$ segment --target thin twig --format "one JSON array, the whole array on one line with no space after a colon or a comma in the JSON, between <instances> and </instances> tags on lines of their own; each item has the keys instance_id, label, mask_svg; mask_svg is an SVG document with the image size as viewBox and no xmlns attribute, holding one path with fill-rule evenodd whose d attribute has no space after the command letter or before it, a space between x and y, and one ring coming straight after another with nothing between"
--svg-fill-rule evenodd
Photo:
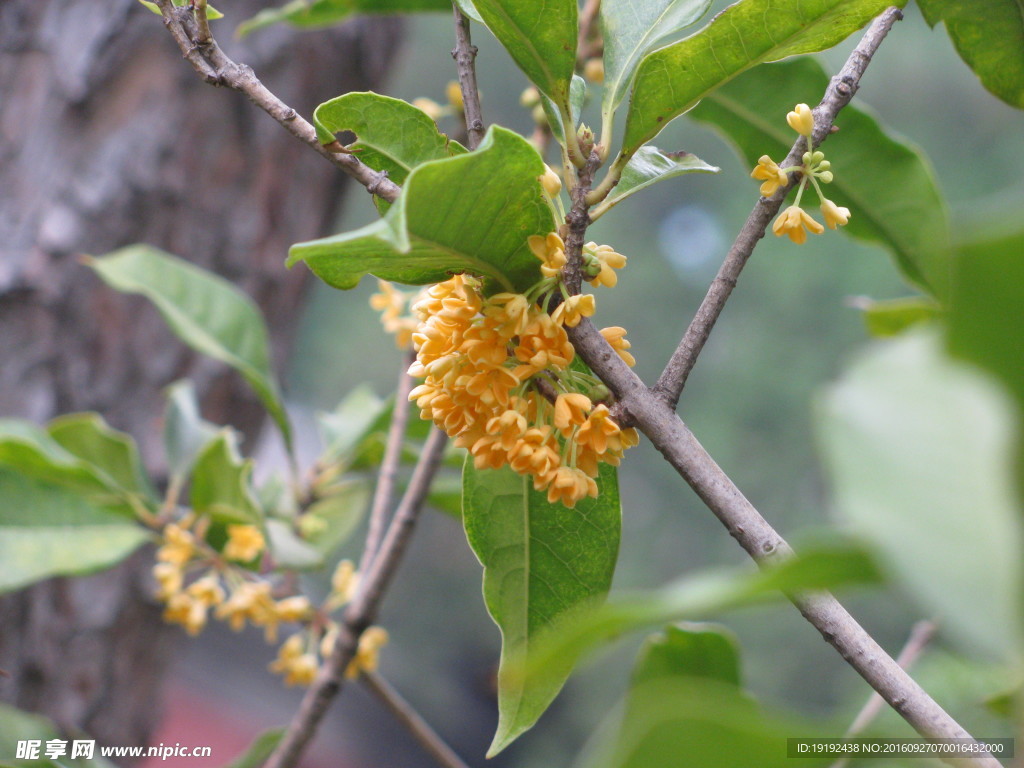
<instances>
[{"instance_id":1,"label":"thin twig","mask_svg":"<svg viewBox=\"0 0 1024 768\"><path fill-rule=\"evenodd\" d=\"M475 69L475 61L478 48L472 44L469 19L461 10L457 3L453 2L453 10L455 25L456 46L451 53L456 62L463 101L463 109L469 148L476 149L484 137L485 130L480 103L480 98Z\"/></svg>"},{"instance_id":2,"label":"thin twig","mask_svg":"<svg viewBox=\"0 0 1024 768\"><path fill-rule=\"evenodd\" d=\"M379 673L369 671L363 673L360 678L365 685L387 708L396 718L414 737L427 752L444 768L469 768L451 748L430 726L424 719Z\"/></svg>"},{"instance_id":3,"label":"thin twig","mask_svg":"<svg viewBox=\"0 0 1024 768\"><path fill-rule=\"evenodd\" d=\"M392 504L403 451L410 410L409 393L412 388L413 379L407 372L415 358L413 352L404 353L398 379L385 450L378 475L369 518L369 525L359 571L365 574L372 559L376 556L386 529L387 517Z\"/></svg>"},{"instance_id":4,"label":"thin twig","mask_svg":"<svg viewBox=\"0 0 1024 768\"><path fill-rule=\"evenodd\" d=\"M934 622L925 620L916 623L912 628L908 639L896 659L896 663L908 672L934 636L937 627ZM861 734L880 712L885 705L884 699L873 691L843 737L852 738ZM834 763L830 768L845 768L849 763L849 758L843 757Z\"/></svg>"},{"instance_id":5,"label":"thin twig","mask_svg":"<svg viewBox=\"0 0 1024 768\"><path fill-rule=\"evenodd\" d=\"M435 475L442 462L447 436L439 430L433 429L425 444L409 484L395 513L378 554L371 562L368 573L364 574L356 594L344 613L336 643L330 655L325 661L278 745L265 764L265 768L294 768L316 731L333 700L343 686L345 671L355 656L362 633L373 623L378 609L402 558Z\"/></svg>"},{"instance_id":6,"label":"thin twig","mask_svg":"<svg viewBox=\"0 0 1024 768\"><path fill-rule=\"evenodd\" d=\"M577 47L577 62L583 64L589 59L597 55L600 51L595 49L591 42L594 32L594 27L600 11L601 0L587 0L579 15L579 29Z\"/></svg>"},{"instance_id":7,"label":"thin twig","mask_svg":"<svg viewBox=\"0 0 1024 768\"><path fill-rule=\"evenodd\" d=\"M390 202L395 202L400 192L400 187L387 179L386 173L378 173L361 162L353 154L347 154L336 141L330 150L321 144L312 125L265 87L249 66L235 62L224 53L212 36L204 39L195 13L186 6L176 7L168 0L155 0L162 13L165 25L185 57L204 81L213 85L227 87L245 94L251 101L270 115L289 132L364 186L372 193Z\"/></svg>"},{"instance_id":8,"label":"thin twig","mask_svg":"<svg viewBox=\"0 0 1024 768\"><path fill-rule=\"evenodd\" d=\"M772 197L759 199L742 227L693 319L654 387L656 392L675 408L690 373L733 289L741 272L759 241L763 238L770 221L779 211L798 174L791 174L789 184L777 191ZM813 111L815 116L814 145L819 146L830 134L836 116L851 100L859 87L860 80L876 51L896 21L903 17L900 9L893 7L881 14L871 25L838 74L833 78L820 103ZM780 167L798 166L807 148L806 139L800 135Z\"/></svg>"}]
</instances>

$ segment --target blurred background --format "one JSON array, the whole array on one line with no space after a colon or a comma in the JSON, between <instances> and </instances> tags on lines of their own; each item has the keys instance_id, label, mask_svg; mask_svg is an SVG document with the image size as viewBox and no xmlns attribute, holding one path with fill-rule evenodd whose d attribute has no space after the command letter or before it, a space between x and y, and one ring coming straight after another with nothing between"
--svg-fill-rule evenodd
<instances>
[{"instance_id":1,"label":"blurred background","mask_svg":"<svg viewBox=\"0 0 1024 768\"><path fill-rule=\"evenodd\" d=\"M814 239L802 248L770 236L758 248L689 382L679 409L684 420L757 508L792 542L833 524L811 425L814 397L867 338L852 297L892 298L909 295L885 251L841 237ZM722 169L718 175L693 175L661 184L622 203L591 229L592 236L630 257L616 290L600 292L599 322L627 327L641 378L653 382L677 342L756 198L758 188L729 145L711 131L682 117L666 129L656 143L664 149L689 151ZM1024 193L1024 125L1021 115L986 92L956 55L943 29L930 30L912 6L871 64L855 103L878 113L882 123L928 153L950 207L954 233L984 231L1020 214ZM470 764L481 765L496 722L493 680L501 637L482 606L479 568L457 520L441 512L427 514L380 616L393 638L382 657L382 673L410 700ZM222 765L261 730L286 723L301 696L265 671L274 653L253 631L236 635L217 625L194 641L177 642L164 713L153 743L215 744L211 765ZM269 322L299 322L291 355L278 348L305 457L316 455L315 412L333 409L351 389L365 382L384 397L392 387L401 356L367 304L376 282L369 280L346 294L316 284L301 304L277 307ZM643 441L622 466L623 541L614 590L654 588L689 572L713 566L748 567L747 557L660 456ZM733 628L742 642L747 685L762 700L831 723L841 734L870 690L788 603L713 617ZM630 661L642 637L632 637L579 671L535 729L491 762L496 766L566 766L624 694ZM432 763L363 689L350 685L340 697L309 761L309 766L428 766ZM402 44L386 47L390 73L377 89L408 101L423 95L443 103L445 83L454 78L452 19L441 13L407 19ZM939 640L918 667L920 682L975 734L1001 735L977 705L999 686L988 669L949 652ZM530 113L517 105L526 81L490 34L474 25L485 120L531 134ZM927 616L895 591L875 590L846 596L843 602L891 654L899 650L914 622ZM377 217L369 196L353 188L334 231L359 227ZM827 69L835 72L857 40L856 36L823 56ZM887 712L877 727L894 735L910 735L909 727ZM301 200L280 197L274 214L284 219L301 210ZM274 30L253 35L292 35L299 46L314 33ZM583 121L597 124L595 87ZM170 759L161 764L202 767L202 759ZM279 448L265 443L258 453L271 460ZM223 9L233 24L232 0L222 0ZM270 121L250 109L243 120ZM456 134L458 126L449 118L441 130ZM306 230L293 239L305 239L322 233ZM354 542L342 555L358 557ZM221 33L229 54L236 47Z\"/></svg>"}]
</instances>

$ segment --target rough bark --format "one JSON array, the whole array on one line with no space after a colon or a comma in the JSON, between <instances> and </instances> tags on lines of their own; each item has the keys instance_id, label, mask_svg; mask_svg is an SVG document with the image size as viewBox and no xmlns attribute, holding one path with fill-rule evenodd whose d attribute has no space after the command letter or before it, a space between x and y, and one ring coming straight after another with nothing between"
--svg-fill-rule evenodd
<instances>
[{"instance_id":1,"label":"rough bark","mask_svg":"<svg viewBox=\"0 0 1024 768\"><path fill-rule=\"evenodd\" d=\"M240 378L218 365L198 359L172 338L150 306L106 289L76 258L81 253L101 254L134 242L147 242L211 268L245 288L269 317L276 362L284 361L306 282L303 271L286 272L282 263L289 243L323 234L336 212L342 176L237 94L203 85L181 57L159 19L133 0L1 0L0 5L0 416L44 421L59 413L94 409L139 440L149 467L160 472L159 420L162 388L183 375L197 381L207 419L235 425L252 439L264 416ZM80 581L54 580L0 601L0 670L0 699L52 716L64 728L83 728L105 744L144 745L153 723L170 640L143 585L142 557L114 571ZM232 55L254 67L269 87L306 116L318 102L347 91L373 87L386 71L398 32L394 22L361 20L330 32L264 31L243 44L232 42L226 26L220 34ZM268 3L255 1L230 3L234 23Z\"/></svg>"}]
</instances>

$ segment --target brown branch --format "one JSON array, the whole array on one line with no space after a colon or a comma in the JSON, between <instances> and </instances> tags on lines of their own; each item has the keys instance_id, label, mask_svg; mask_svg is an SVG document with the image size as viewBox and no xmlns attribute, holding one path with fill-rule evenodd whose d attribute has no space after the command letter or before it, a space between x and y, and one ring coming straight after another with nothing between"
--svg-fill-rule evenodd
<instances>
[{"instance_id":1,"label":"brown branch","mask_svg":"<svg viewBox=\"0 0 1024 768\"><path fill-rule=\"evenodd\" d=\"M469 19L461 10L457 3L453 1L453 10L455 25L456 46L451 53L456 62L463 101L463 111L467 134L468 145L471 150L476 149L484 137L485 131L480 102L480 98L475 69L475 61L478 48L472 44Z\"/></svg>"},{"instance_id":2,"label":"brown branch","mask_svg":"<svg viewBox=\"0 0 1024 768\"><path fill-rule=\"evenodd\" d=\"M369 518L369 525L359 570L364 575L378 551L386 528L387 518L392 502L403 451L410 410L409 393L412 388L413 379L407 372L415 357L413 352L403 354L392 411L385 450L378 475Z\"/></svg>"},{"instance_id":3,"label":"brown branch","mask_svg":"<svg viewBox=\"0 0 1024 768\"><path fill-rule=\"evenodd\" d=\"M361 680L365 685L387 708L395 717L414 737L427 752L434 758L437 763L445 768L468 768L447 743L438 735L415 709L377 672L364 672L361 676Z\"/></svg>"},{"instance_id":4,"label":"brown branch","mask_svg":"<svg viewBox=\"0 0 1024 768\"><path fill-rule=\"evenodd\" d=\"M265 768L294 768L311 740L333 700L343 687L345 670L355 657L361 635L374 621L379 607L403 556L434 477L441 464L448 436L434 428L425 444L409 484L395 513L379 551L370 564L369 572L364 574L356 594L344 613L338 637L331 654L325 661L278 745L265 764Z\"/></svg>"},{"instance_id":5,"label":"brown branch","mask_svg":"<svg viewBox=\"0 0 1024 768\"><path fill-rule=\"evenodd\" d=\"M936 624L930 621L920 621L913 626L908 639L896 659L896 663L905 670L909 671L935 634ZM875 691L868 699L845 734L845 738L852 738L861 734L880 712L886 702ZM830 768L845 768L849 763L849 758L844 757L834 763Z\"/></svg>"},{"instance_id":6,"label":"brown branch","mask_svg":"<svg viewBox=\"0 0 1024 768\"><path fill-rule=\"evenodd\" d=\"M770 222L778 213L798 174L791 174L790 183L776 192L771 198L759 198L736 238L699 308L653 389L675 409L688 377L751 254L765 233ZM836 116L851 100L859 87L860 80L876 51L896 21L903 17L900 8L892 7L879 16L871 25L838 74L833 78L820 103L813 111L815 116L814 145L819 146L830 134ZM800 166L802 156L807 150L806 139L800 135L780 167Z\"/></svg>"},{"instance_id":7,"label":"brown branch","mask_svg":"<svg viewBox=\"0 0 1024 768\"><path fill-rule=\"evenodd\" d=\"M227 87L245 94L251 101L266 112L289 132L344 172L366 187L368 191L390 202L395 202L400 192L400 187L387 179L386 173L374 171L335 143L336 151L332 151L321 144L312 125L265 87L249 66L235 62L224 53L206 27L205 32L197 16L205 20L205 14L197 14L186 6L176 7L168 0L156 0L163 16L164 23L185 57L204 81L213 85Z\"/></svg>"}]
</instances>

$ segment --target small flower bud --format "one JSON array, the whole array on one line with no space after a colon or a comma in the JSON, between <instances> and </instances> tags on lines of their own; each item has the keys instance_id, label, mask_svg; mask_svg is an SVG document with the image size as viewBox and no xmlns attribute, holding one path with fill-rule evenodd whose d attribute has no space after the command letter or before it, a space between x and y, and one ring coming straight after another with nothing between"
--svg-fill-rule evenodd
<instances>
[{"instance_id":1,"label":"small flower bud","mask_svg":"<svg viewBox=\"0 0 1024 768\"><path fill-rule=\"evenodd\" d=\"M549 196L554 197L558 195L562 188L562 183L559 176L551 167L546 165L546 171L540 178L540 182Z\"/></svg>"},{"instance_id":2,"label":"small flower bud","mask_svg":"<svg viewBox=\"0 0 1024 768\"><path fill-rule=\"evenodd\" d=\"M605 74L603 61L599 58L592 58L587 61L584 66L583 73L584 78L590 82L597 84L603 83Z\"/></svg>"},{"instance_id":3,"label":"small flower bud","mask_svg":"<svg viewBox=\"0 0 1024 768\"><path fill-rule=\"evenodd\" d=\"M531 86L524 90L520 96L520 105L526 108L531 109L540 104L541 99L539 91L535 87Z\"/></svg>"},{"instance_id":4,"label":"small flower bud","mask_svg":"<svg viewBox=\"0 0 1024 768\"><path fill-rule=\"evenodd\" d=\"M813 163L820 163L824 160L825 156L822 151L818 150L811 155L811 159Z\"/></svg>"},{"instance_id":5,"label":"small flower bud","mask_svg":"<svg viewBox=\"0 0 1024 768\"><path fill-rule=\"evenodd\" d=\"M411 101L412 105L427 114L430 118L436 122L443 116L444 111L441 105L431 99L423 97L419 97Z\"/></svg>"},{"instance_id":6,"label":"small flower bud","mask_svg":"<svg viewBox=\"0 0 1024 768\"><path fill-rule=\"evenodd\" d=\"M823 171L817 175L821 182L827 184L832 182L834 177L832 171Z\"/></svg>"},{"instance_id":7,"label":"small flower bud","mask_svg":"<svg viewBox=\"0 0 1024 768\"><path fill-rule=\"evenodd\" d=\"M460 112L464 111L464 105L462 92L460 84L456 81L449 81L446 87L446 97L452 107L456 110Z\"/></svg>"},{"instance_id":8,"label":"small flower bud","mask_svg":"<svg viewBox=\"0 0 1024 768\"><path fill-rule=\"evenodd\" d=\"M813 132L814 126L814 119L812 111L808 105L802 103L795 106L795 109L787 114L787 121L790 127L798 133L806 137L810 137Z\"/></svg>"},{"instance_id":9,"label":"small flower bud","mask_svg":"<svg viewBox=\"0 0 1024 768\"><path fill-rule=\"evenodd\" d=\"M802 156L802 161L804 165L809 165L812 161L812 154L809 152L805 152Z\"/></svg>"},{"instance_id":10,"label":"small flower bud","mask_svg":"<svg viewBox=\"0 0 1024 768\"><path fill-rule=\"evenodd\" d=\"M585 279L594 279L600 274L602 267L600 259L592 253L585 251L582 253L583 267L582 271Z\"/></svg>"},{"instance_id":11,"label":"small flower bud","mask_svg":"<svg viewBox=\"0 0 1024 768\"><path fill-rule=\"evenodd\" d=\"M577 138L580 149L585 158L589 156L594 147L594 135L592 130L582 123L577 131Z\"/></svg>"},{"instance_id":12,"label":"small flower bud","mask_svg":"<svg viewBox=\"0 0 1024 768\"><path fill-rule=\"evenodd\" d=\"M539 103L534 106L531 114L534 121L538 126L545 126L549 125L547 115L542 105Z\"/></svg>"},{"instance_id":13,"label":"small flower bud","mask_svg":"<svg viewBox=\"0 0 1024 768\"><path fill-rule=\"evenodd\" d=\"M822 160L816 164L816 169L821 171L825 171L830 169L831 165L830 161Z\"/></svg>"}]
</instances>

